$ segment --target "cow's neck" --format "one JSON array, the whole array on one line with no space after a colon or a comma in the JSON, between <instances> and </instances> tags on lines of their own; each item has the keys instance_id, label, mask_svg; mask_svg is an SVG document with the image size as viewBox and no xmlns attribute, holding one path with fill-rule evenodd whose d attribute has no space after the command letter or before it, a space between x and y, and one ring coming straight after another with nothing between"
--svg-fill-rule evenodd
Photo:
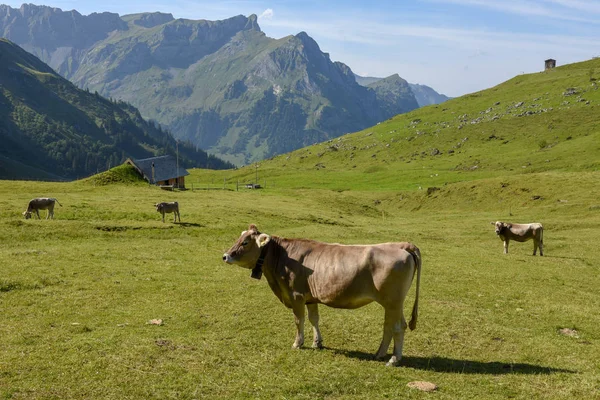
<instances>
[{"instance_id":1,"label":"cow's neck","mask_svg":"<svg viewBox=\"0 0 600 400\"><path fill-rule=\"evenodd\" d=\"M263 248L264 254L264 260L261 268L270 287L273 292L285 306L291 307L289 288L287 283L286 274L279 270L279 268L284 268L285 263L286 251L281 238L272 236L268 244ZM256 268L253 271L253 275Z\"/></svg>"},{"instance_id":2,"label":"cow's neck","mask_svg":"<svg viewBox=\"0 0 600 400\"><path fill-rule=\"evenodd\" d=\"M267 255L268 248L270 244L270 242L269 242L262 248L258 259L256 263L254 268L252 269L251 276L253 278L259 280L261 279L263 273L262 269L266 255Z\"/></svg>"}]
</instances>

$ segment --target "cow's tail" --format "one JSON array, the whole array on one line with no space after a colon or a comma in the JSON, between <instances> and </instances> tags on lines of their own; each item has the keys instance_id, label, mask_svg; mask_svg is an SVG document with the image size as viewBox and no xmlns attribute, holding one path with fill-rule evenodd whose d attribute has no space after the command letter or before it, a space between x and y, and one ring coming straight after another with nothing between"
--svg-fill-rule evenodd
<instances>
[{"instance_id":1,"label":"cow's tail","mask_svg":"<svg viewBox=\"0 0 600 400\"><path fill-rule=\"evenodd\" d=\"M59 204L59 206L61 206L62 208L62 206L56 198L54 198L55 202Z\"/></svg>"},{"instance_id":2,"label":"cow's tail","mask_svg":"<svg viewBox=\"0 0 600 400\"><path fill-rule=\"evenodd\" d=\"M411 319L409 323L409 328L413 331L416 327L418 315L418 305L420 285L421 268L422 262L420 250L415 246L413 250L409 250L415 261L415 265L417 276L416 290L415 299L413 306L412 312Z\"/></svg>"}]
</instances>

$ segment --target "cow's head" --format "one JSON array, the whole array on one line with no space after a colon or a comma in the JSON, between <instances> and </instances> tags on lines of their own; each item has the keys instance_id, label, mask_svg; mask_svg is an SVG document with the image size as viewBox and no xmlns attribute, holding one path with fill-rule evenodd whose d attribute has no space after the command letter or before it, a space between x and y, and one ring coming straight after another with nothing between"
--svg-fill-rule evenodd
<instances>
[{"instance_id":1,"label":"cow's head","mask_svg":"<svg viewBox=\"0 0 600 400\"><path fill-rule=\"evenodd\" d=\"M505 229L510 228L511 226L511 224L502 222L501 221L497 221L490 224L495 225L495 232L497 235L501 235Z\"/></svg>"},{"instance_id":2,"label":"cow's head","mask_svg":"<svg viewBox=\"0 0 600 400\"><path fill-rule=\"evenodd\" d=\"M21 214L23 215L25 219L30 219L32 216L32 212L28 211L25 211Z\"/></svg>"},{"instance_id":3,"label":"cow's head","mask_svg":"<svg viewBox=\"0 0 600 400\"><path fill-rule=\"evenodd\" d=\"M163 206L163 204L161 203L156 203L155 205L157 213L158 212L160 212Z\"/></svg>"},{"instance_id":4,"label":"cow's head","mask_svg":"<svg viewBox=\"0 0 600 400\"><path fill-rule=\"evenodd\" d=\"M264 233L260 233L255 225L251 224L247 230L242 232L241 235L234 245L223 255L223 261L229 264L234 264L244 268L250 269L254 269L261 254L261 250L268 244L271 238L270 236Z\"/></svg>"}]
</instances>

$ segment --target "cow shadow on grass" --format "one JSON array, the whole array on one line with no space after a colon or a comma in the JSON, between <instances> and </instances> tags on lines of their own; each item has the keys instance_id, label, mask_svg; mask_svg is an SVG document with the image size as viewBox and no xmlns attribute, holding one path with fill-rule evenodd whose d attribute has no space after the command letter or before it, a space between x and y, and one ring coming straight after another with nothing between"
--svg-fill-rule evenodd
<instances>
[{"instance_id":1,"label":"cow shadow on grass","mask_svg":"<svg viewBox=\"0 0 600 400\"><path fill-rule=\"evenodd\" d=\"M576 371L566 369L547 367L538 365L523 363L507 363L494 361L490 362L486 362L448 358L435 356L429 357L403 356L399 367L405 367L438 372L472 374L498 375L513 374L522 374L526 375L533 374L575 373ZM350 351L325 347L324 349L332 352L336 354L341 354L351 358L356 358L362 360L370 360L384 365L384 361L376 361L373 354L359 351ZM389 359L389 355L385 359Z\"/></svg>"},{"instance_id":2,"label":"cow shadow on grass","mask_svg":"<svg viewBox=\"0 0 600 400\"><path fill-rule=\"evenodd\" d=\"M178 226L185 227L185 228L192 227L204 227L204 225L198 223L182 222L175 222L174 224Z\"/></svg>"}]
</instances>

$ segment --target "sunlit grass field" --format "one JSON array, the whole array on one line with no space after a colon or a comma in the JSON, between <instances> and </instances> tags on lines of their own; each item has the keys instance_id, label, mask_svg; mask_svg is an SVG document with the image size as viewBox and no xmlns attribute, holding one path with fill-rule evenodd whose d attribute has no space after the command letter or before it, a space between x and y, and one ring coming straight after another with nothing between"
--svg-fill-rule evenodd
<instances>
[{"instance_id":1,"label":"sunlit grass field","mask_svg":"<svg viewBox=\"0 0 600 400\"><path fill-rule=\"evenodd\" d=\"M229 172L193 170L186 179L187 191L167 192L140 182L123 166L86 180L69 183L0 181L0 399L162 399L239 398L314 399L327 398L552 399L600 399L600 156L600 122L598 118L600 59L518 77L494 88L397 116L372 128ZM265 280L251 280L249 271L222 263L221 257L251 222L268 234L350 244L411 240L422 250L423 264L418 328L406 335L401 366L393 369L371 359L382 338L383 310L377 303L352 311L320 307L325 350L291 350L295 330L292 313L276 300ZM497 221L544 224L544 257L532 256L533 243L512 243L506 256L490 222ZM54 220L24 220L21 214L31 197L58 197ZM153 203L176 200L180 203L181 223L163 222ZM430 381L439 388L431 395L406 387L410 381ZM246 190L244 183L259 182L264 189ZM405 304L413 304L414 287ZM307 343L313 338L307 325Z\"/></svg>"},{"instance_id":2,"label":"sunlit grass field","mask_svg":"<svg viewBox=\"0 0 600 400\"><path fill-rule=\"evenodd\" d=\"M424 380L439 385L434 397L446 399L467 398L595 398L600 396L600 309L599 285L600 195L598 187L600 173L552 173L548 172L449 184L435 192L380 190L283 189L243 190L203 190L168 192L144 184L116 183L101 179L72 183L0 182L0 339L0 397L13 399L286 398L420 398L428 395L406 386L409 381ZM406 335L403 361L397 369L371 359L382 337L383 310L377 303L353 311L320 307L325 350L291 350L294 332L293 314L278 301L265 282L251 279L248 271L222 263L221 255L252 222L269 234L345 243L370 243L407 240L416 243L424 254L419 325ZM497 220L544 223L545 257L532 256L533 243L511 243L510 254L502 255L502 245L489 222ZM24 220L21 215L30 197L56 196L64 207L55 207L55 220ZM182 223L162 222L152 204L175 199L180 203ZM188 182L206 180L201 171L194 171ZM559 334L562 327L576 330L576 336ZM162 319L162 325L148 324L151 319ZM414 286L406 303L413 304ZM312 333L307 326L308 343Z\"/></svg>"}]
</instances>

